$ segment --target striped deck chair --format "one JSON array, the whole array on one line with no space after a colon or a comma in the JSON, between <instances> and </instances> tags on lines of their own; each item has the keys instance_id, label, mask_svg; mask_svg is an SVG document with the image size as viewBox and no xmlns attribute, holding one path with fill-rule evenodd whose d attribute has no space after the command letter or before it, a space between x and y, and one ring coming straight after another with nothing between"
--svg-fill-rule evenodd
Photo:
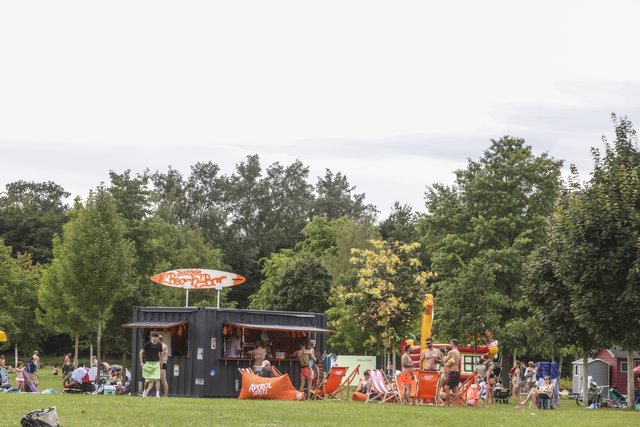
<instances>
[{"instance_id":1,"label":"striped deck chair","mask_svg":"<svg viewBox=\"0 0 640 427\"><path fill-rule=\"evenodd\" d=\"M255 374L252 369L252 368L249 367L245 368L240 368L239 366L238 370L241 374L244 373L248 373L254 375L256 375Z\"/></svg>"},{"instance_id":2,"label":"striped deck chair","mask_svg":"<svg viewBox=\"0 0 640 427\"><path fill-rule=\"evenodd\" d=\"M440 373L436 371L418 371L418 388L416 398L417 403L427 404L431 403L435 405L437 396Z\"/></svg>"},{"instance_id":3,"label":"striped deck chair","mask_svg":"<svg viewBox=\"0 0 640 427\"><path fill-rule=\"evenodd\" d=\"M382 370L377 369L375 370L370 370L370 377L372 389L367 400L367 402L375 401L380 403L389 402L398 402L399 398L398 393L394 385L388 383Z\"/></svg>"},{"instance_id":4,"label":"striped deck chair","mask_svg":"<svg viewBox=\"0 0 640 427\"><path fill-rule=\"evenodd\" d=\"M358 374L360 365L358 365L352 372L351 374L347 376L348 368L336 366L331 367L329 373L315 390L308 390L312 399L336 400L342 398L345 391L347 400L349 396L349 384L353 381L354 377Z\"/></svg>"}]
</instances>

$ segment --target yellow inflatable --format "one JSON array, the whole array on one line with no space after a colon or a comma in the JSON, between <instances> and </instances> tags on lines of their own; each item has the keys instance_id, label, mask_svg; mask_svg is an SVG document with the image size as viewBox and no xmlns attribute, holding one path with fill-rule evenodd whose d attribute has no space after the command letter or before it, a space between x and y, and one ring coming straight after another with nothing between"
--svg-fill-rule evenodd
<instances>
[{"instance_id":1,"label":"yellow inflatable","mask_svg":"<svg viewBox=\"0 0 640 427\"><path fill-rule=\"evenodd\" d=\"M0 330L0 342L5 342L7 341L7 337L4 331Z\"/></svg>"}]
</instances>

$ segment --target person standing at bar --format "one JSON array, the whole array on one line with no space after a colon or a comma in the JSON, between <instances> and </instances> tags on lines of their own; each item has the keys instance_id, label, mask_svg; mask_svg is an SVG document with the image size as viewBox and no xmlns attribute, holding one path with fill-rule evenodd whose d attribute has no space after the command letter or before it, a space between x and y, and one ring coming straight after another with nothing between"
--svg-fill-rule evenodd
<instances>
[{"instance_id":1,"label":"person standing at bar","mask_svg":"<svg viewBox=\"0 0 640 427\"><path fill-rule=\"evenodd\" d=\"M162 384L164 393L164 397L169 397L169 388L167 380L167 374L168 350L168 346L164 343L162 335L159 335L158 340L162 347L162 350L160 354L160 380Z\"/></svg>"},{"instance_id":2,"label":"person standing at bar","mask_svg":"<svg viewBox=\"0 0 640 427\"><path fill-rule=\"evenodd\" d=\"M299 350L295 353L295 357L300 365L300 385L299 390L304 392L307 399L308 397L308 390L311 385L312 376L311 369L309 365L309 361L311 356L310 354L306 352L306 342L300 342L299 346Z\"/></svg>"}]
</instances>

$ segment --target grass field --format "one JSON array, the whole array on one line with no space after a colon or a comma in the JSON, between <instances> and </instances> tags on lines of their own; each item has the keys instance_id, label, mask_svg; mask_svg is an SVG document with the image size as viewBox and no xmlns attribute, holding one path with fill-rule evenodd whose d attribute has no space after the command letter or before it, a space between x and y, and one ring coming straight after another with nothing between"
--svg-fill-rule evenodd
<instances>
[{"instance_id":1,"label":"grass field","mask_svg":"<svg viewBox=\"0 0 640 427\"><path fill-rule=\"evenodd\" d=\"M0 426L17 426L26 412L44 407L55 406L64 426L202 426L218 425L227 426L278 426L353 425L374 427L409 423L414 426L528 426L640 426L640 412L611 409L588 410L578 407L573 400L563 400L560 410L545 411L518 409L512 404L480 409L419 407L388 404L367 404L337 401L327 402L318 401L306 402L244 401L233 399L200 399L178 398L163 399L122 396L82 395L46 395L1 393L0 398ZM50 368L41 372L40 391L50 387L61 391L61 379L51 375Z\"/></svg>"}]
</instances>

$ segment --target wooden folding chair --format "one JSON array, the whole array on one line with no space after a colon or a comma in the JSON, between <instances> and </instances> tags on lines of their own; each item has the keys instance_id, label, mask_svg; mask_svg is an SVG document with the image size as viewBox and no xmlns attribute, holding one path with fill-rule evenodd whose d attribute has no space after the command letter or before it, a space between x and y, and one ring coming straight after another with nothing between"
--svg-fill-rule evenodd
<instances>
[{"instance_id":1,"label":"wooden folding chair","mask_svg":"<svg viewBox=\"0 0 640 427\"><path fill-rule=\"evenodd\" d=\"M348 368L346 367L333 366L328 374L315 390L309 390L312 399L323 399L328 400L335 399L339 399L338 395L342 396L343 393L346 389L348 398L348 390L349 384L354 378L355 374L359 372L359 364L350 376L346 375Z\"/></svg>"},{"instance_id":2,"label":"wooden folding chair","mask_svg":"<svg viewBox=\"0 0 640 427\"><path fill-rule=\"evenodd\" d=\"M278 377L282 376L282 373L273 365L271 365L271 368L275 376Z\"/></svg>"}]
</instances>

